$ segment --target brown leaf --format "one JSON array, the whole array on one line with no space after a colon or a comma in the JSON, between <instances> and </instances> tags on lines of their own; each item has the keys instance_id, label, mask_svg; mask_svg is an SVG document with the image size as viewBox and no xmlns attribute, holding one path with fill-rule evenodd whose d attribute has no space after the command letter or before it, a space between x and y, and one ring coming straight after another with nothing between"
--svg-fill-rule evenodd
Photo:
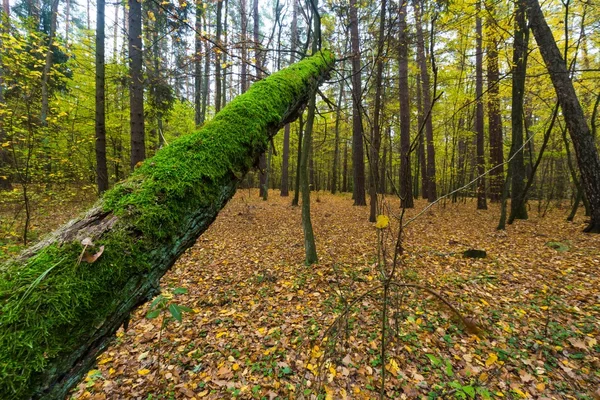
<instances>
[{"instance_id":1,"label":"brown leaf","mask_svg":"<svg viewBox=\"0 0 600 400\"><path fill-rule=\"evenodd\" d=\"M82 257L82 261L84 261L91 264L92 263L94 263L102 254L104 250L104 246L100 246L99 251L94 254L84 253L84 255Z\"/></svg>"}]
</instances>

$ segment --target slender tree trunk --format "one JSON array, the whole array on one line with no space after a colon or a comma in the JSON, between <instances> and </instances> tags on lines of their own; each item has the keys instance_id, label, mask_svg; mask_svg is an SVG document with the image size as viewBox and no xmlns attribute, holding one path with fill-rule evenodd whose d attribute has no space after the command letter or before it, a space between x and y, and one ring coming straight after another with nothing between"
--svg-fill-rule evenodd
<instances>
[{"instance_id":1,"label":"slender tree trunk","mask_svg":"<svg viewBox=\"0 0 600 400\"><path fill-rule=\"evenodd\" d=\"M523 197L525 182L525 171L523 149L523 135L524 125L523 121L524 107L523 108L527 61L528 42L529 34L525 12L525 4L523 0L518 0L515 6L515 31L513 45L512 101L511 115L512 119L512 134L511 157L514 155L511 164L511 206L509 220L509 224L515 219L528 219L526 202L516 200Z\"/></svg>"},{"instance_id":2,"label":"slender tree trunk","mask_svg":"<svg viewBox=\"0 0 600 400\"><path fill-rule=\"evenodd\" d=\"M210 84L210 64L211 44L207 41L205 42L204 61L204 73L203 80L202 101L201 124L203 124L206 119L207 113L207 109L209 100ZM207 23L206 16L206 11L202 16L204 26L206 29L208 37L210 35L210 27Z\"/></svg>"},{"instance_id":3,"label":"slender tree trunk","mask_svg":"<svg viewBox=\"0 0 600 400\"><path fill-rule=\"evenodd\" d=\"M418 132L418 158L421 182L421 199L428 199L428 189L427 166L427 161L425 149L425 141L423 132ZM422 88L420 75L417 75L416 80L416 95L418 114L418 128L421 129L424 123L424 107L421 90ZM414 191L418 193L418 190Z\"/></svg>"},{"instance_id":4,"label":"slender tree trunk","mask_svg":"<svg viewBox=\"0 0 600 400\"><path fill-rule=\"evenodd\" d=\"M342 102L344 95L344 88L345 82L340 82L340 89L337 106L336 114L335 129L334 150L332 171L331 186L331 193L335 194L337 191L339 171L340 145L340 126L341 112ZM344 66L342 66L342 70L344 70Z\"/></svg>"},{"instance_id":5,"label":"slender tree trunk","mask_svg":"<svg viewBox=\"0 0 600 400\"><path fill-rule=\"evenodd\" d=\"M281 196L289 196L289 164L290 132L290 127L288 123L284 130L282 162ZM294 52L297 47L297 24L298 4L296 0L293 0L293 5L291 29L291 43L290 64L294 62L296 58Z\"/></svg>"},{"instance_id":6,"label":"slender tree trunk","mask_svg":"<svg viewBox=\"0 0 600 400\"><path fill-rule=\"evenodd\" d=\"M52 0L51 11L51 21L50 30L47 43L48 48L46 53L45 64L42 73L42 78L41 93L42 99L40 119L42 126L47 126L47 118L49 110L49 84L50 74L53 63L53 52L54 46L53 44L56 32L57 19L59 0Z\"/></svg>"},{"instance_id":7,"label":"slender tree trunk","mask_svg":"<svg viewBox=\"0 0 600 400\"><path fill-rule=\"evenodd\" d=\"M481 12L481 0L478 0L476 6L477 11L476 20L476 118L477 148L477 174L481 177L478 181L477 188L477 209L483 210L487 209L485 186L485 178L481 176L485 173L484 136L484 121L483 98L483 49L482 44L483 38Z\"/></svg>"},{"instance_id":8,"label":"slender tree trunk","mask_svg":"<svg viewBox=\"0 0 600 400\"><path fill-rule=\"evenodd\" d=\"M114 63L116 63L118 58L118 42L119 22L118 24L119 18L119 10L120 6L117 2L114 7L115 8L114 21L115 21L113 29L113 49L112 58Z\"/></svg>"},{"instance_id":9,"label":"slender tree trunk","mask_svg":"<svg viewBox=\"0 0 600 400\"><path fill-rule=\"evenodd\" d=\"M240 79L241 93L243 93L247 90L248 86L248 77L247 79L248 71L247 73L248 51L247 35L248 27L247 4L247 0L240 0L240 10L241 34L241 74Z\"/></svg>"},{"instance_id":10,"label":"slender tree trunk","mask_svg":"<svg viewBox=\"0 0 600 400\"><path fill-rule=\"evenodd\" d=\"M221 109L225 106L227 102L227 75L228 77L227 68L227 64L228 60L227 53L225 52L223 53L222 62L225 66L221 72L222 77L221 92ZM229 0L221 0L225 2L225 10L223 26L224 30L222 44L223 48L227 49L228 45L228 37L229 33L228 28L228 16Z\"/></svg>"},{"instance_id":11,"label":"slender tree trunk","mask_svg":"<svg viewBox=\"0 0 600 400\"><path fill-rule=\"evenodd\" d=\"M129 8L129 32L128 39L130 74L130 120L131 142L131 149L130 168L133 170L137 164L141 162L146 158L145 145L144 106L144 79L142 69L143 63L142 54L142 19L141 2L134 0L128 0Z\"/></svg>"},{"instance_id":12,"label":"slender tree trunk","mask_svg":"<svg viewBox=\"0 0 600 400\"><path fill-rule=\"evenodd\" d=\"M105 0L97 0L96 15L96 21L97 25L96 30L96 91L95 114L95 137L96 169L98 193L102 193L107 190L109 186L106 153L106 127L105 123L106 119L105 112Z\"/></svg>"},{"instance_id":13,"label":"slender tree trunk","mask_svg":"<svg viewBox=\"0 0 600 400\"><path fill-rule=\"evenodd\" d=\"M258 80L262 78L262 74L261 69L262 69L261 58L261 46L259 26L260 18L258 0L253 0L253 36L255 59L255 63L256 79ZM266 176L267 178L267 164L266 155L262 154L259 160L259 196L266 200L268 196L268 192L266 187L267 183Z\"/></svg>"},{"instance_id":14,"label":"slender tree trunk","mask_svg":"<svg viewBox=\"0 0 600 400\"><path fill-rule=\"evenodd\" d=\"M221 108L221 88L222 84L221 77L221 53L220 49L216 49L215 54L215 97L215 112L219 112ZM222 25L222 12L223 0L217 0L216 23L216 43L221 45Z\"/></svg>"},{"instance_id":15,"label":"slender tree trunk","mask_svg":"<svg viewBox=\"0 0 600 400\"><path fill-rule=\"evenodd\" d=\"M308 106L306 128L304 136L304 140L303 151L301 157L300 169L302 200L302 224L304 236L305 254L305 265L317 264L318 260L315 241L310 212L310 192L308 172L308 163L312 145L312 137L316 108L316 89L310 96ZM320 18L318 12L318 0L311 0L314 28L312 42L312 50L313 54L317 53L319 45L320 33Z\"/></svg>"},{"instance_id":16,"label":"slender tree trunk","mask_svg":"<svg viewBox=\"0 0 600 400\"><path fill-rule=\"evenodd\" d=\"M303 117L301 114L299 118L298 138L297 161L295 180L295 184L294 197L292 201L292 206L299 206L300 185L300 181L301 161L303 151L302 150L302 145L304 128Z\"/></svg>"},{"instance_id":17,"label":"slender tree trunk","mask_svg":"<svg viewBox=\"0 0 600 400\"><path fill-rule=\"evenodd\" d=\"M195 43L194 66L194 90L195 120L195 125L199 127L202 123L202 44L201 36L202 28L202 17L204 10L203 4L201 0L196 0L195 34Z\"/></svg>"},{"instance_id":18,"label":"slender tree trunk","mask_svg":"<svg viewBox=\"0 0 600 400\"><path fill-rule=\"evenodd\" d=\"M398 51L399 81L400 123L400 189L401 207L406 208L414 208L414 203L412 188L411 168L410 153L410 96L408 80L408 29L406 21L407 9L408 0L401 0L399 15L399 32Z\"/></svg>"},{"instance_id":19,"label":"slender tree trunk","mask_svg":"<svg viewBox=\"0 0 600 400\"><path fill-rule=\"evenodd\" d=\"M377 191L380 179L379 172L379 158L381 139L381 120L382 98L383 60L385 40L385 29L386 23L385 19L387 10L387 0L381 0L381 6L379 25L379 31L375 80L375 91L373 125L372 136L371 134L370 171L369 189L370 195L370 211L369 222L375 222L378 214L377 200Z\"/></svg>"},{"instance_id":20,"label":"slender tree trunk","mask_svg":"<svg viewBox=\"0 0 600 400\"><path fill-rule=\"evenodd\" d=\"M352 133L353 179L353 191L354 205L361 206L366 205L365 190L365 178L363 132L361 109L361 94L362 90L361 81L360 54L358 25L357 8L356 0L350 0L350 29L351 41L352 63L352 101L353 105L352 114Z\"/></svg>"},{"instance_id":21,"label":"slender tree trunk","mask_svg":"<svg viewBox=\"0 0 600 400\"><path fill-rule=\"evenodd\" d=\"M568 72L566 64L557 46L551 31L546 22L539 4L537 0L525 0L531 27L542 56L550 74L564 118L572 140L578 164L585 193L590 206L591 216L590 224L585 228L586 232L600 233L600 160L593 135L585 119L584 113L578 99Z\"/></svg>"},{"instance_id":22,"label":"slender tree trunk","mask_svg":"<svg viewBox=\"0 0 600 400\"><path fill-rule=\"evenodd\" d=\"M341 190L343 193L348 192L347 182L348 168L348 142L346 138L344 138L344 159L343 163L342 182L342 188Z\"/></svg>"},{"instance_id":23,"label":"slender tree trunk","mask_svg":"<svg viewBox=\"0 0 600 400\"><path fill-rule=\"evenodd\" d=\"M10 156L4 147L0 146L0 191L5 190L12 190L12 185L9 170L10 166ZM8 0L3 0L2 9L0 12L0 30L5 33L10 32L10 9ZM4 85L2 55L0 53L0 104L4 104ZM0 144L6 142L6 137L3 124L4 124L4 120L0 117Z\"/></svg>"},{"instance_id":24,"label":"slender tree trunk","mask_svg":"<svg viewBox=\"0 0 600 400\"><path fill-rule=\"evenodd\" d=\"M425 53L425 44L422 25L421 7L420 0L414 0L414 7L416 23L417 43L417 61L419 65L421 78L422 90L423 110L425 121L425 139L427 155L426 167L427 183L427 196L430 203L437 199L436 176L435 153L433 138L433 128L431 110L432 104L430 90L430 78Z\"/></svg>"},{"instance_id":25,"label":"slender tree trunk","mask_svg":"<svg viewBox=\"0 0 600 400\"><path fill-rule=\"evenodd\" d=\"M65 13L65 45L68 49L69 45L70 21L71 2L70 0L66 0Z\"/></svg>"},{"instance_id":26,"label":"slender tree trunk","mask_svg":"<svg viewBox=\"0 0 600 400\"><path fill-rule=\"evenodd\" d=\"M495 14L494 1L488 1L486 7L489 14L486 20L487 30L489 34L487 41L487 63L488 93L488 110L489 144L490 164L493 169L490 173L490 198L492 202L500 202L502 197L504 177L504 165L502 122L500 110L499 85L498 46L497 34L495 30Z\"/></svg>"}]
</instances>

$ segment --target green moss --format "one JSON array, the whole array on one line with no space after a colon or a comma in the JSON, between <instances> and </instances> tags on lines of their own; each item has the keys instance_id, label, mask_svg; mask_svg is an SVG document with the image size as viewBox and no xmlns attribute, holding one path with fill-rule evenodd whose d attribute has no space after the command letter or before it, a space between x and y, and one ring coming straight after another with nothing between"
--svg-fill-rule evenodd
<instances>
[{"instance_id":1,"label":"green moss","mask_svg":"<svg viewBox=\"0 0 600 400\"><path fill-rule=\"evenodd\" d=\"M329 69L334 57L327 51L304 60L253 85L247 93L235 99L199 131L174 142L143 163L130 178L105 194L100 203L104 210L118 216L119 220L109 233L96 240L96 246L106 246L103 255L93 264L77 263L83 247L76 242L45 247L23 265L15 261L0 267L0 399L17 399L31 397L53 370L68 365L77 350L92 337L104 320L129 300L134 286L153 279L158 282L176 251L180 251L206 227L190 227L196 215L205 211L208 224L219 208L234 192L234 181L248 171L268 145L270 131L279 128L291 105L308 94L307 85L314 85L317 77ZM155 271L157 261L162 263L161 269Z\"/></svg>"},{"instance_id":2,"label":"green moss","mask_svg":"<svg viewBox=\"0 0 600 400\"><path fill-rule=\"evenodd\" d=\"M306 92L306 87L334 61L331 53L325 52L306 59L254 84L245 95L236 98L198 132L180 139L159 152L134 172L132 178L105 194L105 209L118 215L134 219L134 225L147 237L158 239L169 238L188 213L200 206L212 203L221 185L231 180L231 176L242 176L252 166L254 159L267 148L269 138L267 134L268 129L279 125L283 116L294 100Z\"/></svg>"}]
</instances>

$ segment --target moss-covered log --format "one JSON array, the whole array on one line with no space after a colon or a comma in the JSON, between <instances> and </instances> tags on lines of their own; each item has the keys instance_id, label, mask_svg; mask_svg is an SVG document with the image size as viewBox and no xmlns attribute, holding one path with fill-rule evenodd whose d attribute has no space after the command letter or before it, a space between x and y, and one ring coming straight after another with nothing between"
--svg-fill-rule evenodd
<instances>
[{"instance_id":1,"label":"moss-covered log","mask_svg":"<svg viewBox=\"0 0 600 400\"><path fill-rule=\"evenodd\" d=\"M254 84L247 93L236 98L197 133L179 139L139 166L131 177L106 193L86 214L55 231L48 239L24 252L20 257L0 267L0 399L63 399L68 391L94 363L98 354L106 348L114 334L135 308L157 294L160 279L179 257L215 219L218 213L235 192L237 184L267 148L270 139L281 127L295 119L306 104L310 93L326 78L333 64L333 54L321 52ZM81 257L84 253L97 251L103 245L103 254L94 263L87 263ZM95 245L86 250L82 244L87 237Z\"/></svg>"}]
</instances>

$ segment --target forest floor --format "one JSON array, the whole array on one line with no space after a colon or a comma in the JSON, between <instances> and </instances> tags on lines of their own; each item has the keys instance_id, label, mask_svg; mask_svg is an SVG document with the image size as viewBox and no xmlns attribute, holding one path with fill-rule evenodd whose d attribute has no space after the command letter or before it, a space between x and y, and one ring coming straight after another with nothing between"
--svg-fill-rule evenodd
<instances>
[{"instance_id":1,"label":"forest floor","mask_svg":"<svg viewBox=\"0 0 600 400\"><path fill-rule=\"evenodd\" d=\"M75 399L291 399L295 398L354 399L379 398L383 374L386 398L516 398L600 399L600 235L582 234L585 218L579 214L573 223L566 222L567 208L552 207L544 219L537 216L536 202L532 202L529 221L518 221L504 231L496 231L499 211L495 204L487 211L475 211L475 202L436 204L405 229L402 244L405 253L399 258L394 277L398 286L391 286L384 301L377 248L384 249L389 270L395 242L395 218L387 229L378 229L368 221L368 207L354 207L348 195L313 194L311 206L320 264L305 267L300 208L290 206L290 200L272 191L267 203L259 199L256 191L240 190L211 226L162 279L164 301L193 309L183 313L181 324L172 318L166 308L157 318L148 319L149 303L136 312L126 331L120 330L115 343L98 358L98 365L72 393ZM431 288L479 326L478 332L469 332L452 311L431 293L407 284ZM382 304L387 304L385 363L381 357ZM485 249L487 258L463 258L464 249ZM391 214L396 214L400 206L395 199L385 199ZM415 209L406 211L405 222L427 204L419 200Z\"/></svg>"}]
</instances>

